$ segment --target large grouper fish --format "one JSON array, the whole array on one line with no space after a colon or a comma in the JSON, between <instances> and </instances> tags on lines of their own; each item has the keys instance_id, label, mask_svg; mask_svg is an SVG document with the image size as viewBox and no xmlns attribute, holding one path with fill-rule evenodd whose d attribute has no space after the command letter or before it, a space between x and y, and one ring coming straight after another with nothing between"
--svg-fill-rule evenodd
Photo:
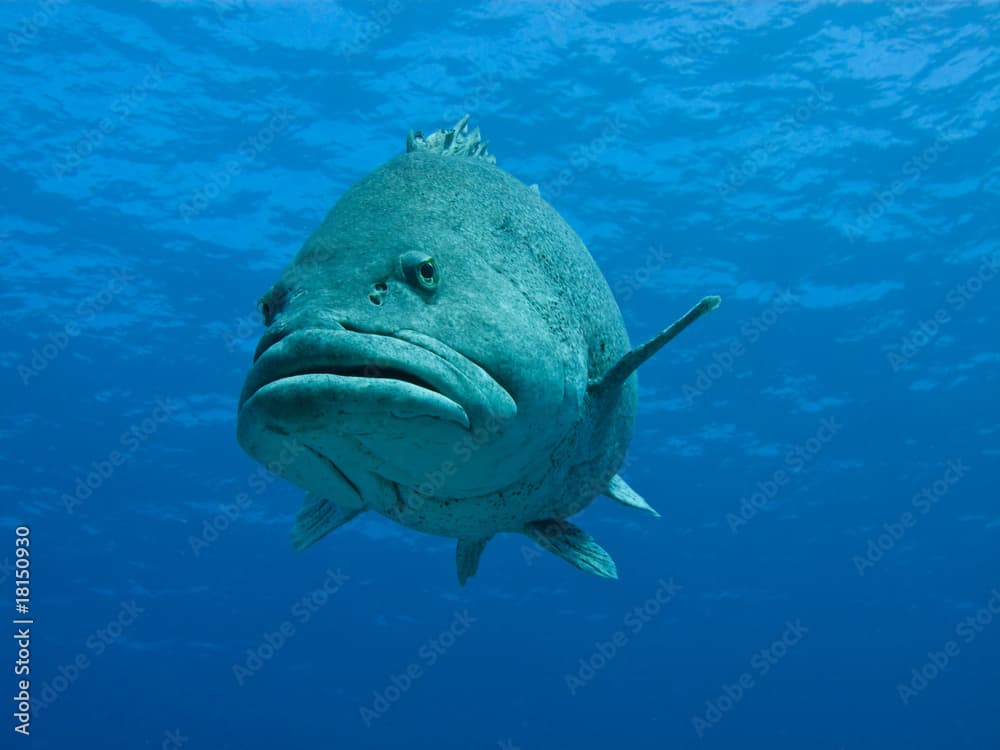
<instances>
[{"instance_id":1,"label":"large grouper fish","mask_svg":"<svg viewBox=\"0 0 1000 750\"><path fill-rule=\"evenodd\" d=\"M708 296L647 343L631 350L619 307L584 243L538 191L497 167L478 131L468 132L466 116L453 128L427 136L410 132L405 152L347 190L260 302L265 328L238 403L238 442L255 460L307 491L291 537L296 548L304 549L364 511L373 511L413 530L456 539L459 583L475 574L485 545L496 533L520 533L584 571L616 579L615 561L586 533L567 520L603 494L627 506L657 514L619 475L632 434L636 408L635 369L699 316L719 305L719 297Z\"/></svg>"}]
</instances>

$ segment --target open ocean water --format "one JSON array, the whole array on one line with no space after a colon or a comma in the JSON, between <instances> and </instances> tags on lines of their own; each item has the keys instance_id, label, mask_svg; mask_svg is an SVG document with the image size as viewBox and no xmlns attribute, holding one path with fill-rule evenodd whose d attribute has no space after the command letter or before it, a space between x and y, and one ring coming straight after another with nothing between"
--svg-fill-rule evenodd
<instances>
[{"instance_id":1,"label":"open ocean water","mask_svg":"<svg viewBox=\"0 0 1000 750\"><path fill-rule=\"evenodd\" d=\"M1000 748L1000 403L1000 160L1000 5L992 2L226 2L89 2L38 0L0 4L2 317L0 438L3 748L418 748L476 750L747 748L813 750ZM707 293L724 302L640 369L637 425L623 475L662 515L658 520L599 498L579 521L617 559L620 581L589 577L516 535L496 537L467 586L456 583L453 543L366 514L300 554L288 538L303 492L261 469L235 442L236 401L262 329L255 303L345 189L404 148L407 131L447 128L469 112L503 168L540 191L584 239L620 303L633 345L653 335Z\"/></svg>"}]
</instances>

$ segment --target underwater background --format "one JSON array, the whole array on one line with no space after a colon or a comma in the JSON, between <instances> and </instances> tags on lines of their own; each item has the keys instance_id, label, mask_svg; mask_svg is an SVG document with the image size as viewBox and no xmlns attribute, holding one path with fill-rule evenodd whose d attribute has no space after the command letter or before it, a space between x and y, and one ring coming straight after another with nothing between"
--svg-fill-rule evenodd
<instances>
[{"instance_id":1,"label":"underwater background","mask_svg":"<svg viewBox=\"0 0 1000 750\"><path fill-rule=\"evenodd\" d=\"M31 2L0 4L2 108L0 246L4 340L0 348L0 587L5 748L402 748L536 750L547 748L1000 748L1000 511L998 507L1000 194L1000 5L990 2L537 2ZM660 330L705 294L720 293L724 304L642 367L636 435L622 474L663 516L657 520L598 498L580 522L617 560L619 582L584 575L520 537L498 536L467 586L456 584L453 541L416 534L368 513L301 554L288 541L302 492L258 467L235 443L235 404L262 325L254 303L346 188L404 148L407 131L447 128L469 112L502 167L540 190L583 238L614 290L634 345ZM30 533L30 737L17 734L15 595L18 527Z\"/></svg>"}]
</instances>

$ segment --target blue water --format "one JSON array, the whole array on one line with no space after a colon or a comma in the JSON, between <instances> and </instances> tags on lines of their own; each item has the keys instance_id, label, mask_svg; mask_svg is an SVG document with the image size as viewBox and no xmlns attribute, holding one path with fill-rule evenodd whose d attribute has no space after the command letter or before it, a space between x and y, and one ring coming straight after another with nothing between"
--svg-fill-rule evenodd
<instances>
[{"instance_id":1,"label":"blue water","mask_svg":"<svg viewBox=\"0 0 1000 750\"><path fill-rule=\"evenodd\" d=\"M538 3L36 2L2 4L2 366L0 551L3 622L15 619L16 528L30 529L30 738L15 735L17 640L2 632L3 748L607 748L996 748L1000 739L1000 555L998 371L1000 10L996 3ZM589 577L516 537L495 538L469 586L456 585L453 542L414 533L368 514L301 554L287 538L302 492L266 474L235 444L235 403L261 327L254 304L345 188L403 149L407 130L449 126L470 111L502 167L541 191L580 234L611 283L635 344L654 334L708 292L725 302L642 367L636 436L623 475L664 516L657 520L600 498L578 520L618 561L619 582Z\"/></svg>"}]
</instances>

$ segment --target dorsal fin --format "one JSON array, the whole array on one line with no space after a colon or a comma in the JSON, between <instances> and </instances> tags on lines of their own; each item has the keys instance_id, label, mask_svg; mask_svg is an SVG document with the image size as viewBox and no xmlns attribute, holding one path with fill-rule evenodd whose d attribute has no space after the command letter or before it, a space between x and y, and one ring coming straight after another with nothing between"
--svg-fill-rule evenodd
<instances>
[{"instance_id":1,"label":"dorsal fin","mask_svg":"<svg viewBox=\"0 0 1000 750\"><path fill-rule=\"evenodd\" d=\"M490 163L495 163L495 157L487 153L488 142L483 140L479 128L471 132L467 132L467 124L471 115L465 114L452 129L441 129L425 138L420 131L410 131L407 137L406 148L407 153L418 150L425 150L444 155L456 155L482 159Z\"/></svg>"},{"instance_id":2,"label":"dorsal fin","mask_svg":"<svg viewBox=\"0 0 1000 750\"><path fill-rule=\"evenodd\" d=\"M706 296L680 318L651 339L628 352L601 377L591 380L588 386L588 392L596 396L614 387L620 387L631 374L644 362L652 356L693 322L706 313L718 307L722 300L718 295Z\"/></svg>"}]
</instances>

